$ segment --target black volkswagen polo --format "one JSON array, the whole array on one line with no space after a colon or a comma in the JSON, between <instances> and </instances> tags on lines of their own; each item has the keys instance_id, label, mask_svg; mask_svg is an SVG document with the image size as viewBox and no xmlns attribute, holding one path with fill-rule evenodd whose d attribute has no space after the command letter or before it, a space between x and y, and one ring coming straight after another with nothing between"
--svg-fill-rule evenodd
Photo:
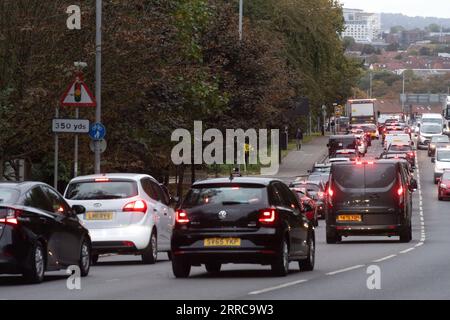
<instances>
[{"instance_id":1,"label":"black volkswagen polo","mask_svg":"<svg viewBox=\"0 0 450 320\"><path fill-rule=\"evenodd\" d=\"M298 261L301 270L310 270L314 269L315 247L315 239L314 228L302 212L296 197L282 181L272 179L239 177L214 179L197 182L193 185L176 213L176 219L171 241L173 273L177 277L188 277L192 266L204 264L208 272L219 272L223 263L253 263L271 266L274 273L279 276L287 276L290 261Z\"/></svg>"},{"instance_id":2,"label":"black volkswagen polo","mask_svg":"<svg viewBox=\"0 0 450 320\"><path fill-rule=\"evenodd\" d=\"M71 265L80 266L81 276L85 276L89 273L91 245L89 233L80 223L76 215L84 212L84 208L79 206L70 207L59 193L48 185L37 182L24 182L20 183L0 183L0 274L23 274L26 280L33 283L43 282L45 271L55 271Z\"/></svg>"}]
</instances>

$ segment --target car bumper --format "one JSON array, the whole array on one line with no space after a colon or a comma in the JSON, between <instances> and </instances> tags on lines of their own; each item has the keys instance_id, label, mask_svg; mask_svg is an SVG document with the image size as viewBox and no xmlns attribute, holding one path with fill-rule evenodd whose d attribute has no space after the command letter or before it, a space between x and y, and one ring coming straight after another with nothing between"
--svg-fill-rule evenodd
<instances>
[{"instance_id":1,"label":"car bumper","mask_svg":"<svg viewBox=\"0 0 450 320\"><path fill-rule=\"evenodd\" d=\"M331 229L334 229L337 234L343 236L359 236L357 235L366 236L388 236L397 235L402 229L404 225L398 224L393 224L391 225L338 225L330 226Z\"/></svg>"},{"instance_id":2,"label":"car bumper","mask_svg":"<svg viewBox=\"0 0 450 320\"><path fill-rule=\"evenodd\" d=\"M215 232L186 232L182 230L174 230L172 238L172 253L176 256L181 256L187 259L193 264L200 264L212 261L223 263L247 263L270 264L279 252L279 245L282 238L281 233L277 232L277 229L267 228L262 228L253 232L231 232L227 233L223 232L219 233ZM204 238L239 238L241 243L239 246L229 247L208 247L204 245Z\"/></svg>"},{"instance_id":3,"label":"car bumper","mask_svg":"<svg viewBox=\"0 0 450 320\"><path fill-rule=\"evenodd\" d=\"M135 226L129 226L121 228L97 229L89 229L92 243L92 251L98 253L109 253L142 250L148 246L150 239L152 229L148 226L137 225Z\"/></svg>"}]
</instances>

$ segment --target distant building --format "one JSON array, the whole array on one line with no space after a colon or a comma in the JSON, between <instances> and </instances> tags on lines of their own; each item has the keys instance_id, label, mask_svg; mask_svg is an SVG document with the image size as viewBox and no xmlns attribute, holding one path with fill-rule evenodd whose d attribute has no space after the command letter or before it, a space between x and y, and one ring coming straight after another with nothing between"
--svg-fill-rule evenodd
<instances>
[{"instance_id":1,"label":"distant building","mask_svg":"<svg viewBox=\"0 0 450 320\"><path fill-rule=\"evenodd\" d=\"M367 13L362 10L358 9L350 9L344 8L343 11L345 22L345 29L343 33L342 32L342 37L352 37L358 43L371 43L375 41L380 40L381 36L381 21L380 14L374 13Z\"/></svg>"}]
</instances>

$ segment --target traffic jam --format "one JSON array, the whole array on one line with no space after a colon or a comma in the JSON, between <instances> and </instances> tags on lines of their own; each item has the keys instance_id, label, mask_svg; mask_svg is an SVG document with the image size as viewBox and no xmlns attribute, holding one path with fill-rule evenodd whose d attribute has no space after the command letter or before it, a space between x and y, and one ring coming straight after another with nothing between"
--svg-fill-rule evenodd
<instances>
[{"instance_id":1,"label":"traffic jam","mask_svg":"<svg viewBox=\"0 0 450 320\"><path fill-rule=\"evenodd\" d=\"M82 278L94 271L99 259L109 255L139 255L144 265L156 264L159 253L165 253L171 261L173 276L177 278L188 278L192 267L204 266L207 273L219 273L224 264L258 264L270 267L274 276L288 276L291 261L296 262L300 271L312 271L315 266L316 242L323 240L330 245L342 242L353 236L380 236L397 237L400 242L409 243L412 239L412 227L413 195L419 186L414 174L417 167L416 152L426 152L434 169L434 180L438 201L450 198L450 141L443 117L439 114L424 114L408 120L402 114L376 114L374 107L374 100L349 100L349 118L342 117L327 142L328 155L322 162L314 164L307 175L300 175L290 182L268 177L234 175L196 181L182 199L171 195L166 186L147 174L109 173L75 177L69 182L63 194L46 184L38 182L4 182L0 184L0 273L5 274L21 274L28 283L41 283L47 271L62 270L72 265L79 266ZM326 239L316 239L315 229L321 227L326 229Z\"/></svg>"}]
</instances>

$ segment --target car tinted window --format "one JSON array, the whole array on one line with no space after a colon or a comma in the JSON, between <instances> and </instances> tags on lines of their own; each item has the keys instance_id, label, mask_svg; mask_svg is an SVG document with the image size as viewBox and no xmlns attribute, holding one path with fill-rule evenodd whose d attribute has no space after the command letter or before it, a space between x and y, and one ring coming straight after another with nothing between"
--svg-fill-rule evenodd
<instances>
[{"instance_id":1,"label":"car tinted window","mask_svg":"<svg viewBox=\"0 0 450 320\"><path fill-rule=\"evenodd\" d=\"M339 185L344 188L364 188L364 166L360 165L351 165L347 166L337 166L332 169L332 177L333 181Z\"/></svg>"},{"instance_id":2,"label":"car tinted window","mask_svg":"<svg viewBox=\"0 0 450 320\"><path fill-rule=\"evenodd\" d=\"M57 192L52 189L48 187L42 187L43 190L47 196L51 203L52 211L53 212L59 214L67 214L70 210L70 208L64 200Z\"/></svg>"},{"instance_id":3,"label":"car tinted window","mask_svg":"<svg viewBox=\"0 0 450 320\"><path fill-rule=\"evenodd\" d=\"M157 201L163 202L164 204L164 193L160 186L155 182L151 180L150 179L150 183L153 190L153 192L156 198L153 198Z\"/></svg>"},{"instance_id":4,"label":"car tinted window","mask_svg":"<svg viewBox=\"0 0 450 320\"><path fill-rule=\"evenodd\" d=\"M384 188L388 186L393 183L397 175L396 172L396 165L388 163L385 164L379 163L371 165L365 165L365 184L366 188Z\"/></svg>"},{"instance_id":5,"label":"car tinted window","mask_svg":"<svg viewBox=\"0 0 450 320\"><path fill-rule=\"evenodd\" d=\"M434 142L450 142L449 137L447 136L435 136L431 138L431 141Z\"/></svg>"},{"instance_id":6,"label":"car tinted window","mask_svg":"<svg viewBox=\"0 0 450 320\"><path fill-rule=\"evenodd\" d=\"M193 187L188 193L183 203L183 207L191 207L203 205L214 204L232 205L235 204L259 204L263 205L267 204L267 192L265 186L248 184L243 185L241 184L234 185L230 184L224 185L209 185Z\"/></svg>"},{"instance_id":7,"label":"car tinted window","mask_svg":"<svg viewBox=\"0 0 450 320\"><path fill-rule=\"evenodd\" d=\"M441 126L437 125L433 125L423 124L421 127L421 132L427 134L435 134L443 132Z\"/></svg>"},{"instance_id":8,"label":"car tinted window","mask_svg":"<svg viewBox=\"0 0 450 320\"><path fill-rule=\"evenodd\" d=\"M52 212L53 212L52 204L51 202L43 191L40 186L37 186L33 188L26 194L24 201L24 205L27 206L40 209L45 211Z\"/></svg>"},{"instance_id":9,"label":"car tinted window","mask_svg":"<svg viewBox=\"0 0 450 320\"><path fill-rule=\"evenodd\" d=\"M18 199L20 194L19 191L11 188L5 187L1 187L0 185L0 205L5 204L15 204Z\"/></svg>"},{"instance_id":10,"label":"car tinted window","mask_svg":"<svg viewBox=\"0 0 450 320\"><path fill-rule=\"evenodd\" d=\"M275 183L276 187L280 192L284 206L296 210L300 210L299 204L297 199L295 195L287 186L282 184L283 183Z\"/></svg>"},{"instance_id":11,"label":"car tinted window","mask_svg":"<svg viewBox=\"0 0 450 320\"><path fill-rule=\"evenodd\" d=\"M86 181L82 181L69 184L65 197L71 200L96 200L117 199L130 198L138 195L137 185L135 181L117 180L113 180L104 182Z\"/></svg>"},{"instance_id":12,"label":"car tinted window","mask_svg":"<svg viewBox=\"0 0 450 320\"><path fill-rule=\"evenodd\" d=\"M438 150L437 155L437 160L443 162L450 162L450 150Z\"/></svg>"},{"instance_id":13,"label":"car tinted window","mask_svg":"<svg viewBox=\"0 0 450 320\"><path fill-rule=\"evenodd\" d=\"M273 184L269 187L270 203L272 205L277 206L281 206L282 204L282 200L280 192Z\"/></svg>"},{"instance_id":14,"label":"car tinted window","mask_svg":"<svg viewBox=\"0 0 450 320\"><path fill-rule=\"evenodd\" d=\"M157 192L157 190L152 187L152 182L150 178L144 178L141 180L141 184L144 191L149 197L157 201L159 201L159 195Z\"/></svg>"},{"instance_id":15,"label":"car tinted window","mask_svg":"<svg viewBox=\"0 0 450 320\"><path fill-rule=\"evenodd\" d=\"M412 149L412 147L408 145L391 145L388 151L393 152L404 152L411 151Z\"/></svg>"}]
</instances>

